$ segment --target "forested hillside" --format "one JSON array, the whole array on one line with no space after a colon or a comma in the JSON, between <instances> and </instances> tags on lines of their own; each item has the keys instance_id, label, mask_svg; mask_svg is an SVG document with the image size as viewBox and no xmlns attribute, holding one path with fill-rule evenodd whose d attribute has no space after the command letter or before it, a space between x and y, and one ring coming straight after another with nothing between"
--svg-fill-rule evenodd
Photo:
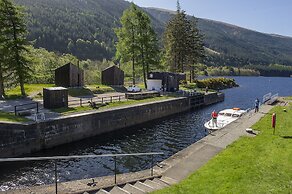
<instances>
[{"instance_id":1,"label":"forested hillside","mask_svg":"<svg viewBox=\"0 0 292 194\"><path fill-rule=\"evenodd\" d=\"M29 14L29 40L34 40L35 47L43 47L51 51L56 51L62 53L70 53L81 59L92 59L100 60L104 58L109 59L113 57L115 51L114 46L116 39L113 29L119 25L119 19L125 9L129 6L128 2L121 0L15 0L15 2L26 7ZM292 38L270 35L257 32L224 23L203 19L199 19L198 24L201 31L205 36L204 42L206 47L210 49L206 61L210 65L219 65L242 66L250 63L257 64L265 64L277 63L281 64L292 65ZM165 24L169 19L172 13L166 10L151 9L147 8L146 10L151 16L155 29L161 38Z\"/></svg>"},{"instance_id":2,"label":"forested hillside","mask_svg":"<svg viewBox=\"0 0 292 194\"><path fill-rule=\"evenodd\" d=\"M292 38L290 37L278 36L261 33L225 23L206 19L202 19L198 18L198 27L205 36L205 46L210 49L217 52L209 52L208 62L214 66L216 62L222 65L230 65L235 66L240 65L245 65L250 63L255 64L271 64L278 63L288 65L292 65ZM160 21L166 23L172 16L174 12L152 8L146 8L145 10Z\"/></svg>"}]
</instances>

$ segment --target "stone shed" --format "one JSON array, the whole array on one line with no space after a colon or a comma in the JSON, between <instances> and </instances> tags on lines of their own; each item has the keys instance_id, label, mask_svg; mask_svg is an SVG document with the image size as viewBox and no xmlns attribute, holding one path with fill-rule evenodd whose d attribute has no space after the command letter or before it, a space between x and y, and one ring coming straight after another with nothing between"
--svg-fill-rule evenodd
<instances>
[{"instance_id":1,"label":"stone shed","mask_svg":"<svg viewBox=\"0 0 292 194\"><path fill-rule=\"evenodd\" d=\"M124 73L120 68L115 65L114 65L112 66L111 66L102 71L101 75L102 79L102 84L106 85L119 86L125 85L124 84Z\"/></svg>"},{"instance_id":2,"label":"stone shed","mask_svg":"<svg viewBox=\"0 0 292 194\"><path fill-rule=\"evenodd\" d=\"M56 86L69 87L80 87L84 86L84 72L82 69L75 65L71 63L69 63L65 65L56 69L55 72L55 84Z\"/></svg>"}]
</instances>

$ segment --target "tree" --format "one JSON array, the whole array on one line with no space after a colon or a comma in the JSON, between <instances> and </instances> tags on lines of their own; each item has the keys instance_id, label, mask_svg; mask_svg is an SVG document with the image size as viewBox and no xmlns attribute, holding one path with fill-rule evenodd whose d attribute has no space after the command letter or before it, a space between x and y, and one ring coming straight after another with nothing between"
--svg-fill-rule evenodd
<instances>
[{"instance_id":1,"label":"tree","mask_svg":"<svg viewBox=\"0 0 292 194\"><path fill-rule=\"evenodd\" d=\"M5 38L3 28L0 28L0 98L3 98L4 94L5 96L4 85L4 80L3 75L4 71L3 71L5 64L5 57L3 56L7 55L5 53L7 52L5 48ZM2 15L0 12L0 26L3 26L3 24L2 24L4 20L3 19ZM1 7L0 10L1 11Z\"/></svg>"},{"instance_id":2,"label":"tree","mask_svg":"<svg viewBox=\"0 0 292 194\"><path fill-rule=\"evenodd\" d=\"M188 33L189 37L188 35L187 49L188 47L187 60L188 68L190 72L190 82L193 82L195 78L195 64L201 63L205 57L205 51L203 43L203 37L200 33L197 27L197 19L194 17L192 17L192 19L188 21L187 22Z\"/></svg>"},{"instance_id":3,"label":"tree","mask_svg":"<svg viewBox=\"0 0 292 194\"><path fill-rule=\"evenodd\" d=\"M159 64L159 60L158 56L159 56L158 42L157 37L151 25L151 22L149 16L144 12L140 10L137 14L138 24L138 35L139 53L138 64L142 64L143 73L143 77L145 88L147 88L147 84L146 79L151 67L149 66L151 65L155 67Z\"/></svg>"},{"instance_id":4,"label":"tree","mask_svg":"<svg viewBox=\"0 0 292 194\"><path fill-rule=\"evenodd\" d=\"M3 45L5 50L7 51L5 57L9 65L9 70L15 73L17 81L20 85L22 97L26 95L25 93L24 84L26 80L29 76L30 71L29 66L29 62L26 58L25 55L28 51L26 47L28 44L26 37L27 33L26 26L24 19L25 17L22 8L16 6L9 0L0 0L1 17L2 21L1 24L2 30L2 34L5 38Z\"/></svg>"},{"instance_id":5,"label":"tree","mask_svg":"<svg viewBox=\"0 0 292 194\"><path fill-rule=\"evenodd\" d=\"M178 0L177 7L177 12L173 17L168 23L164 35L164 44L165 54L164 58L166 64L172 72L180 72L184 73L185 71L189 69L191 73L191 81L194 76L194 69L193 64L201 61L204 56L204 50L202 38L196 25L196 21L193 17L192 21L188 19L185 11L181 10L180 5Z\"/></svg>"},{"instance_id":6,"label":"tree","mask_svg":"<svg viewBox=\"0 0 292 194\"><path fill-rule=\"evenodd\" d=\"M116 45L116 60L121 60L121 62L127 62L131 61L132 65L132 71L133 83L135 86L135 78L136 74L135 69L137 65L141 66L143 70L143 75L145 87L146 87L146 77L150 70L150 64L154 67L158 64L158 56L159 54L157 37L151 25L150 19L148 15L137 7L133 2L130 7L126 10L124 12L120 20L122 25L122 27L115 29L116 34L118 38L118 41Z\"/></svg>"}]
</instances>

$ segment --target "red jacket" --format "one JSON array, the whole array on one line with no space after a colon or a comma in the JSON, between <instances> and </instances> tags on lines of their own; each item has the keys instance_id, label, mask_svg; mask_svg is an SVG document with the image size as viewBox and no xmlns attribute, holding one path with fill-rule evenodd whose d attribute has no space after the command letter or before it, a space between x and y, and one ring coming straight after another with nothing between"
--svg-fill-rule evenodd
<instances>
[{"instance_id":1,"label":"red jacket","mask_svg":"<svg viewBox=\"0 0 292 194\"><path fill-rule=\"evenodd\" d=\"M212 115L212 118L217 119L218 115L218 113L214 111L213 111L211 115Z\"/></svg>"}]
</instances>

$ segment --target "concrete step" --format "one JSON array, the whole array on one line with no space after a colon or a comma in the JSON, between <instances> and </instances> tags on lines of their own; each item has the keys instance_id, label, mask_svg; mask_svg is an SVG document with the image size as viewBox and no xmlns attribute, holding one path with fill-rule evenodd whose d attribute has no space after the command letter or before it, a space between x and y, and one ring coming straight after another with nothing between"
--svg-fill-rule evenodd
<instances>
[{"instance_id":1,"label":"concrete step","mask_svg":"<svg viewBox=\"0 0 292 194\"><path fill-rule=\"evenodd\" d=\"M108 192L111 194L131 194L131 192L127 191L126 190L121 188L122 187L116 186Z\"/></svg>"},{"instance_id":2,"label":"concrete step","mask_svg":"<svg viewBox=\"0 0 292 194\"><path fill-rule=\"evenodd\" d=\"M139 181L138 181L133 185L139 188L140 189L141 189L146 192L151 192L155 190L156 189L146 184Z\"/></svg>"},{"instance_id":3,"label":"concrete step","mask_svg":"<svg viewBox=\"0 0 292 194\"><path fill-rule=\"evenodd\" d=\"M178 181L169 177L163 176L159 179L169 185L172 185L178 183Z\"/></svg>"},{"instance_id":4,"label":"concrete step","mask_svg":"<svg viewBox=\"0 0 292 194\"><path fill-rule=\"evenodd\" d=\"M123 189L128 191L133 194L145 194L148 193L143 190L135 186L130 184L126 184L123 188Z\"/></svg>"},{"instance_id":5,"label":"concrete step","mask_svg":"<svg viewBox=\"0 0 292 194\"><path fill-rule=\"evenodd\" d=\"M103 189L101 189L95 194L110 194L110 193Z\"/></svg>"},{"instance_id":6,"label":"concrete step","mask_svg":"<svg viewBox=\"0 0 292 194\"><path fill-rule=\"evenodd\" d=\"M157 178L154 178L152 181L157 183L163 186L163 187L167 187L170 185L166 183Z\"/></svg>"},{"instance_id":7,"label":"concrete step","mask_svg":"<svg viewBox=\"0 0 292 194\"><path fill-rule=\"evenodd\" d=\"M146 184L152 187L157 190L164 188L164 187L159 184L152 181L148 179L145 181L144 180L144 184Z\"/></svg>"}]
</instances>

